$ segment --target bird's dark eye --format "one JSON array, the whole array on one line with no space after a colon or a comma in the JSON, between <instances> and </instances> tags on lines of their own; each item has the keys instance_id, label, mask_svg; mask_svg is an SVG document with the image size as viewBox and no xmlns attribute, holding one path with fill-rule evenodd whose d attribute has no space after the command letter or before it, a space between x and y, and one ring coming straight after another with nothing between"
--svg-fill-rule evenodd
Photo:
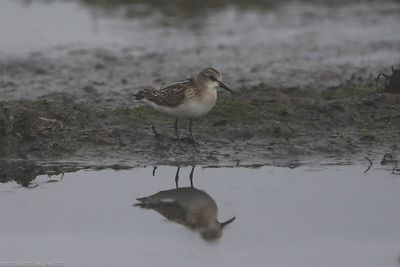
<instances>
[{"instance_id":1,"label":"bird's dark eye","mask_svg":"<svg viewBox=\"0 0 400 267\"><path fill-rule=\"evenodd\" d=\"M217 81L217 79L213 76L209 76L208 78L212 81Z\"/></svg>"}]
</instances>

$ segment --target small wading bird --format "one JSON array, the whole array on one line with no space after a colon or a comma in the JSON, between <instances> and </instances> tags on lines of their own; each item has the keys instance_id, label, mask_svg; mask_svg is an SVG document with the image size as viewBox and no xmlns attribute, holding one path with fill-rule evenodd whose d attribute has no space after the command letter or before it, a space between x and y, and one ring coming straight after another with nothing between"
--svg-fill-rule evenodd
<instances>
[{"instance_id":1,"label":"small wading bird","mask_svg":"<svg viewBox=\"0 0 400 267\"><path fill-rule=\"evenodd\" d=\"M192 121L193 119L204 115L210 111L215 105L217 98L217 87L221 87L233 94L233 91L222 82L221 74L217 70L210 67L207 67L200 72L196 77L188 79L163 87L160 90L148 89L141 91L134 95L136 100L140 100L157 111L175 117L175 133L180 146L181 144L178 127L178 118L185 118L190 119L189 130L191 139L193 144L197 144L192 133ZM159 136L153 125L152 127L153 131L156 136Z\"/></svg>"}]
</instances>

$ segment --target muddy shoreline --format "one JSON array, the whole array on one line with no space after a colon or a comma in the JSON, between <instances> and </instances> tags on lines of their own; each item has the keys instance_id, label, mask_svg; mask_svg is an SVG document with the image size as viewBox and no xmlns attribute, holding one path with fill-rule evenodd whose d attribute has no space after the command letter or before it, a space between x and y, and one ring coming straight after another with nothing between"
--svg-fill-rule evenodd
<instances>
[{"instance_id":1,"label":"muddy shoreline","mask_svg":"<svg viewBox=\"0 0 400 267\"><path fill-rule=\"evenodd\" d=\"M234 98L222 93L216 106L208 115L194 122L194 132L200 144L196 147L186 141L180 148L173 134L173 119L157 113L148 108L138 106L127 93L123 98L124 102L111 103L96 99L96 92L88 90L85 96L70 95L65 93L51 94L32 100L9 100L0 102L0 152L2 160L13 159L55 161L107 161L131 164L186 164L231 165L302 161L308 158L329 159L357 159L368 155L380 159L384 153L398 150L400 137L400 119L399 94L389 94L377 91L372 80L357 84L348 84L325 91L305 90L298 88L272 88L263 84L250 88L238 90ZM153 136L151 128L153 123L162 135L159 139ZM181 134L185 137L188 121L181 120Z\"/></svg>"},{"instance_id":2,"label":"muddy shoreline","mask_svg":"<svg viewBox=\"0 0 400 267\"><path fill-rule=\"evenodd\" d=\"M0 160L6 162L2 169L15 169L14 162L20 162L24 170L33 164L36 173L48 173L54 170L42 171L39 166L56 165L65 169L96 166L127 167L164 164L175 165L239 166L282 165L290 166L307 162L324 162L337 163L364 160L365 156L379 162L385 153L397 154L400 144L400 95L382 92L384 81L376 88L376 78L379 72L390 73L390 66L399 64L399 36L395 34L399 24L400 5L392 1L351 2L329 5L324 2L289 2L263 9L242 9L237 5L224 4L214 10L197 10L199 16L174 17L147 6L153 12L140 14L145 6L116 1L114 8L105 7L100 9L90 1L29 2L25 7L24 1L3 1L1 11L20 16L21 21L13 23L16 34L7 27L0 28L0 34L4 41L0 45ZM222 72L224 82L236 91L235 98L221 92L216 106L209 114L194 123L194 133L200 144L196 147L186 142L181 149L174 138L173 120L134 103L131 94L145 87L156 87L189 77L205 66L213 66ZM58 19L71 21L62 32L57 27ZM188 121L180 121L181 135L187 136ZM163 137L154 138L151 129L153 123ZM12 16L2 16L4 26ZM26 27L25 19L32 22L32 29Z\"/></svg>"}]
</instances>

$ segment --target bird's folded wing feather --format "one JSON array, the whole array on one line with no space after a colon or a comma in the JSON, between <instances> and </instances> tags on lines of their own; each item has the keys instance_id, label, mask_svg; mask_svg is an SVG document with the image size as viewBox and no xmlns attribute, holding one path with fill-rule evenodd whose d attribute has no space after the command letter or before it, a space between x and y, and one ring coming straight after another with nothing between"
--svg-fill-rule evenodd
<instances>
[{"instance_id":1,"label":"bird's folded wing feather","mask_svg":"<svg viewBox=\"0 0 400 267\"><path fill-rule=\"evenodd\" d=\"M185 92L187 88L193 86L193 79L189 79L170 85L163 87L158 90L145 90L143 93L145 99L159 105L170 107L175 107L182 103L185 97Z\"/></svg>"}]
</instances>

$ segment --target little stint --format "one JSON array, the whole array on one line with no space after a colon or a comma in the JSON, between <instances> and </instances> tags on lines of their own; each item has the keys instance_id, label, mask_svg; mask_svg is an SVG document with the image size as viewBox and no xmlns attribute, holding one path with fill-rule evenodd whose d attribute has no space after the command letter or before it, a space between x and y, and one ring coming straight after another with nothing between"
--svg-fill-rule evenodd
<instances>
[{"instance_id":1,"label":"little stint","mask_svg":"<svg viewBox=\"0 0 400 267\"><path fill-rule=\"evenodd\" d=\"M175 133L180 146L181 142L178 129L178 118L185 118L190 119L189 129L190 137L194 144L197 144L192 133L192 123L193 119L207 114L215 105L217 98L217 87L220 87L232 93L233 95L233 91L223 83L221 75L215 68L208 67L200 71L200 72L196 77L188 79L163 87L159 90L149 89L143 90L134 95L136 100L140 100L157 111L175 117ZM158 135L153 125L152 129L156 136Z\"/></svg>"}]
</instances>

